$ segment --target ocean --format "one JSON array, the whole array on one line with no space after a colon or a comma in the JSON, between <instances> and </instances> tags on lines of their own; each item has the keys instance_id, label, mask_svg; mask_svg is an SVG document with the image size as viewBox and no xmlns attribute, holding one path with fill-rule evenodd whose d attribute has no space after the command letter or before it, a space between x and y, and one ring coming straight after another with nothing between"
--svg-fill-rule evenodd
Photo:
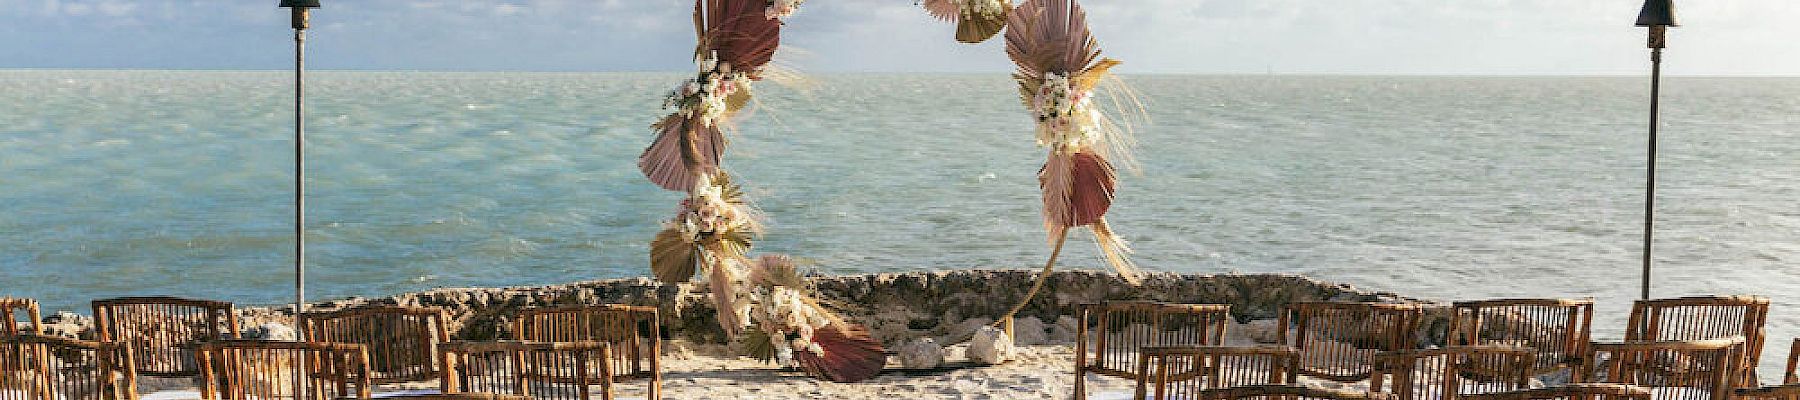
<instances>
[{"instance_id":1,"label":"ocean","mask_svg":"<svg viewBox=\"0 0 1800 400\"><path fill-rule=\"evenodd\" d=\"M1137 170L1123 174L1109 218L1147 270L1193 273L1295 273L1423 298L1595 297L1597 338L1618 338L1639 285L1648 87L1643 77L1369 77L1366 76L1125 76L1142 95L1151 124L1138 127ZM383 295L441 287L534 285L648 275L647 244L682 196L650 185L634 166L665 93L682 74L314 72L308 74L307 222L310 299ZM144 71L0 71L0 294L36 298L48 309L87 312L90 299L128 295L171 294L267 306L292 299L292 76L286 72ZM757 86L760 106L741 121L725 163L768 217L770 230L754 251L792 254L826 274L973 268L1036 268L1048 254L1034 174L1044 157L1011 82L1002 74L846 74L813 76L806 86ZM1800 136L1800 78L1674 78L1664 80L1653 296L1760 293L1775 300L1763 370L1779 371L1790 339L1800 331ZM1074 236L1062 268L1102 268L1088 236Z\"/></svg>"}]
</instances>

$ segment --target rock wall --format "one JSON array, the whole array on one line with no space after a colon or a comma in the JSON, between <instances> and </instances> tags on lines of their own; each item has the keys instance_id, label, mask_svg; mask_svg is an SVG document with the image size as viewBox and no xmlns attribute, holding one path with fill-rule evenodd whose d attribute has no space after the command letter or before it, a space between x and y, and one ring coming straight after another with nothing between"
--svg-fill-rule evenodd
<instances>
[{"instance_id":1,"label":"rock wall","mask_svg":"<svg viewBox=\"0 0 1800 400\"><path fill-rule=\"evenodd\" d=\"M1297 275L1273 274L1188 275L1168 273L1147 274L1141 287L1128 284L1111 273L1095 271L1062 271L1053 273L1038 296L1020 312L1016 325L1020 344L1073 341L1076 305L1107 300L1150 300L1183 303L1229 304L1238 323L1274 318L1282 305L1296 301L1423 302L1387 293L1364 291L1347 285L1322 282ZM1005 313L1030 287L1037 271L1017 270L957 270L820 277L810 279L823 303L853 321L867 325L879 340L892 344L919 337L933 337L943 344L964 341L980 326ZM723 342L704 284L665 284L646 278L580 282L553 286L501 288L447 288L383 298L351 298L310 304L309 311L327 311L369 304L436 307L450 311L455 338L468 340L509 339L511 316L523 308L576 304L622 304L658 306L666 336L705 343ZM241 320L249 336L260 336L271 329L264 324L291 322L291 308L239 308ZM51 333L92 338L90 318L62 313L46 320ZM1441 338L1441 333L1427 333L1420 341Z\"/></svg>"}]
</instances>

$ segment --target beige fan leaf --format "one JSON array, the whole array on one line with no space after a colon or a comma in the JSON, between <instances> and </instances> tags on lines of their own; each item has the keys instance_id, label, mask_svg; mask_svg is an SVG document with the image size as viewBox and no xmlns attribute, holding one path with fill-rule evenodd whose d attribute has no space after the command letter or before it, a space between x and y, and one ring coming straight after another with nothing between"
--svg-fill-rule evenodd
<instances>
[{"instance_id":1,"label":"beige fan leaf","mask_svg":"<svg viewBox=\"0 0 1800 400\"><path fill-rule=\"evenodd\" d=\"M666 283L682 283L690 281L694 275L698 261L695 246L684 239L682 234L675 228L668 228L658 233L651 243L651 266L653 273L659 281Z\"/></svg>"},{"instance_id":2,"label":"beige fan leaf","mask_svg":"<svg viewBox=\"0 0 1800 400\"><path fill-rule=\"evenodd\" d=\"M1009 3L1003 3L1006 11L993 18L983 18L964 15L959 21L957 27L956 40L965 43L981 43L993 37L1005 29L1007 21L1005 16L1011 11L1012 7Z\"/></svg>"}]
</instances>

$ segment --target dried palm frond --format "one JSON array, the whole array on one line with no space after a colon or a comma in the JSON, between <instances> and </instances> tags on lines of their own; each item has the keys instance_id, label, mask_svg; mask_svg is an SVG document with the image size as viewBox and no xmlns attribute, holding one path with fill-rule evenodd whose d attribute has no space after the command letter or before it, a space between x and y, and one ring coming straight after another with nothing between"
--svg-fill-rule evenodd
<instances>
[{"instance_id":1,"label":"dried palm frond","mask_svg":"<svg viewBox=\"0 0 1800 400\"><path fill-rule=\"evenodd\" d=\"M695 6L695 20L700 32L695 58L702 58L715 53L720 61L729 63L733 68L746 73L753 79L759 79L759 70L772 59L779 45L780 20L768 18L765 13L769 3L765 0L697 0Z\"/></svg>"},{"instance_id":2,"label":"dried palm frond","mask_svg":"<svg viewBox=\"0 0 1800 400\"><path fill-rule=\"evenodd\" d=\"M836 323L814 332L812 339L824 353L819 355L809 351L795 351L795 358L799 365L811 375L842 383L863 381L878 375L887 362L882 345L870 335L866 328L859 325L840 323Z\"/></svg>"},{"instance_id":3,"label":"dried palm frond","mask_svg":"<svg viewBox=\"0 0 1800 400\"><path fill-rule=\"evenodd\" d=\"M745 355L762 362L770 362L775 360L777 351L773 343L769 333L757 328L748 328L738 338Z\"/></svg>"},{"instance_id":4,"label":"dried palm frond","mask_svg":"<svg viewBox=\"0 0 1800 400\"><path fill-rule=\"evenodd\" d=\"M1020 74L1041 80L1046 73L1056 73L1066 76L1076 76L1088 68L1100 54L1098 43L1091 34L1085 20L1085 11L1073 0L1028 0L1014 8L1008 15L1006 37L1008 54L1018 67Z\"/></svg>"},{"instance_id":5,"label":"dried palm frond","mask_svg":"<svg viewBox=\"0 0 1800 400\"><path fill-rule=\"evenodd\" d=\"M717 319L727 336L735 336L742 326L738 313L738 303L739 299L736 291L741 283L740 263L742 259L732 257L710 254L703 258L703 262L708 263L708 280L707 284L713 297Z\"/></svg>"},{"instance_id":6,"label":"dried palm frond","mask_svg":"<svg viewBox=\"0 0 1800 400\"><path fill-rule=\"evenodd\" d=\"M699 261L696 252L697 247L692 243L685 240L682 235L676 228L670 227L659 232L653 240L651 246L651 268L654 276L660 281L666 283L684 283L690 281L696 271Z\"/></svg>"},{"instance_id":7,"label":"dried palm frond","mask_svg":"<svg viewBox=\"0 0 1800 400\"><path fill-rule=\"evenodd\" d=\"M714 173L718 167L726 142L723 132L718 126L709 126L699 123L691 117L684 117L678 114L671 114L651 126L657 133L655 140L639 157L638 167L652 182L665 189L675 191L686 191L692 187L698 175Z\"/></svg>"},{"instance_id":8,"label":"dried palm frond","mask_svg":"<svg viewBox=\"0 0 1800 400\"><path fill-rule=\"evenodd\" d=\"M1012 10L1011 0L1002 0L997 2L1002 8L1000 13L993 15L984 15L965 8L969 0L960 1L954 0L924 0L923 6L929 14L938 19L957 24L956 38L959 42L968 43L981 43L995 36L1007 26L1007 14Z\"/></svg>"},{"instance_id":9,"label":"dried palm frond","mask_svg":"<svg viewBox=\"0 0 1800 400\"><path fill-rule=\"evenodd\" d=\"M798 266L792 258L785 255L771 254L762 256L751 262L748 281L753 284L767 287L780 286L798 289L804 289L806 285L805 281L799 272Z\"/></svg>"}]
</instances>

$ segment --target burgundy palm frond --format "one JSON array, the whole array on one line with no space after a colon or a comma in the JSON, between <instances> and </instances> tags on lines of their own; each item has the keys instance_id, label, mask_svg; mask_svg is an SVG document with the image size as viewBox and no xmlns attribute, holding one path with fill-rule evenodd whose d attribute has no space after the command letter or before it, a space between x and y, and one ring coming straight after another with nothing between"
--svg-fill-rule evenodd
<instances>
[{"instance_id":1,"label":"burgundy palm frond","mask_svg":"<svg viewBox=\"0 0 1800 400\"><path fill-rule=\"evenodd\" d=\"M701 38L699 50L703 52L716 52L721 61L730 63L734 69L749 74L753 79L758 78L757 71L770 62L779 46L780 21L766 17L765 11L768 5L767 0L696 0L696 13L705 16L702 23L705 28Z\"/></svg>"},{"instance_id":2,"label":"burgundy palm frond","mask_svg":"<svg viewBox=\"0 0 1800 400\"><path fill-rule=\"evenodd\" d=\"M959 18L961 13L958 5L953 0L923 0L923 6L930 15L941 20L948 22L956 22Z\"/></svg>"},{"instance_id":3,"label":"burgundy palm frond","mask_svg":"<svg viewBox=\"0 0 1800 400\"><path fill-rule=\"evenodd\" d=\"M824 354L820 355L805 351L795 351L795 358L803 369L813 376L841 383L857 382L869 379L879 374L886 362L886 356L880 342L873 338L866 329L857 325L845 323L834 323L814 332L812 340L823 349Z\"/></svg>"}]
</instances>

